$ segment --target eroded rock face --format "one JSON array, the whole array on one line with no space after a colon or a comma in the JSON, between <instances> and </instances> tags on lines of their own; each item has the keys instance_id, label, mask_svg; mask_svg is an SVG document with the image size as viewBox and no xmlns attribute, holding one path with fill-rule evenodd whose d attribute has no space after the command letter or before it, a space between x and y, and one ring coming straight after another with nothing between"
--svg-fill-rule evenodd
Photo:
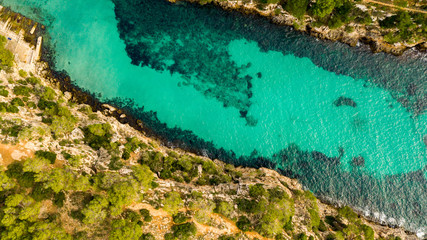
<instances>
[{"instance_id":1,"label":"eroded rock face","mask_svg":"<svg viewBox=\"0 0 427 240\"><path fill-rule=\"evenodd\" d=\"M108 164L109 164L111 160L111 156L108 152L108 151L103 148L100 148L98 151L98 158L94 166L97 169L103 170L108 169Z\"/></svg>"},{"instance_id":2,"label":"eroded rock face","mask_svg":"<svg viewBox=\"0 0 427 240\"><path fill-rule=\"evenodd\" d=\"M344 106L357 107L357 103L353 100L352 99L347 97L342 96L340 97L336 100L335 100L333 104L337 107Z\"/></svg>"}]
</instances>

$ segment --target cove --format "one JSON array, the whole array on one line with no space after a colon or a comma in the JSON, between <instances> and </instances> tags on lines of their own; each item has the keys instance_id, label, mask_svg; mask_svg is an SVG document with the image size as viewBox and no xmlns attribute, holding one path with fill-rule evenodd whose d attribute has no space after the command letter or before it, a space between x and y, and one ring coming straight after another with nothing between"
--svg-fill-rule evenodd
<instances>
[{"instance_id":1,"label":"cove","mask_svg":"<svg viewBox=\"0 0 427 240\"><path fill-rule=\"evenodd\" d=\"M318 195L335 202L349 204L378 219L416 231L425 231L427 210L426 149L423 139L427 132L427 118L425 113L427 57L413 53L397 58L386 54L373 54L364 48L351 48L342 44L319 41L303 34L297 33L286 27L275 26L260 18L222 11L212 6L202 7L190 4L173 5L162 0L64 1L11 0L1 3L46 24L49 34L48 46L55 52L54 64L57 70L65 70L79 87L99 95L100 99L129 109L157 132L166 136L172 142L195 146L208 155L238 164L255 166L266 165L280 170L283 174L297 178L307 187Z\"/></svg>"}]
</instances>

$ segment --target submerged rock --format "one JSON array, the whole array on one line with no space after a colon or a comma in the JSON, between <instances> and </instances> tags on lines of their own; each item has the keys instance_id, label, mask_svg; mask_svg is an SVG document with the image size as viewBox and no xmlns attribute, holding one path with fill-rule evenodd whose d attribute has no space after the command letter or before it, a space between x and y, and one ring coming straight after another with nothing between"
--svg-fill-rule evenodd
<instances>
[{"instance_id":1,"label":"submerged rock","mask_svg":"<svg viewBox=\"0 0 427 240\"><path fill-rule=\"evenodd\" d=\"M325 154L321 152L316 151L312 151L312 157L316 160L318 160L329 164L338 165L340 164L340 157L329 157Z\"/></svg>"},{"instance_id":2,"label":"submerged rock","mask_svg":"<svg viewBox=\"0 0 427 240\"><path fill-rule=\"evenodd\" d=\"M365 159L361 156L357 156L359 157L354 157L352 158L352 162L351 162L353 166L362 167L365 165Z\"/></svg>"},{"instance_id":3,"label":"submerged rock","mask_svg":"<svg viewBox=\"0 0 427 240\"><path fill-rule=\"evenodd\" d=\"M335 100L333 104L337 107L344 106L346 106L357 107L357 103L353 100L352 99L347 97L342 96L340 97L336 100Z\"/></svg>"}]
</instances>

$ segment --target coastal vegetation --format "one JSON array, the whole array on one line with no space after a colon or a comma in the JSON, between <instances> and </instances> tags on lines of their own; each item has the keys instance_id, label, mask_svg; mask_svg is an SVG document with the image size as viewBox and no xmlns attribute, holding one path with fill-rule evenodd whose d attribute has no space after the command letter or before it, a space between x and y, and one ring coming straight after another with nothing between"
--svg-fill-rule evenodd
<instances>
[{"instance_id":1,"label":"coastal vegetation","mask_svg":"<svg viewBox=\"0 0 427 240\"><path fill-rule=\"evenodd\" d=\"M368 43L372 43L371 47L376 51L386 51L395 54L400 54L409 47L417 46L422 50L426 48L427 44L427 15L426 4L422 1L393 1L383 0L379 1L371 0L278 0L254 0L252 1L244 0L234 3L228 0L186 0L203 4L214 2L226 8L246 9L253 12L254 10L262 15L269 16L275 22L292 26L296 29L303 31L307 31L318 37L333 40L340 40L353 46L360 40ZM174 2L177 0L169 0ZM401 43L397 45L391 44Z\"/></svg>"},{"instance_id":2,"label":"coastal vegetation","mask_svg":"<svg viewBox=\"0 0 427 240\"><path fill-rule=\"evenodd\" d=\"M320 0L316 1L300 0L282 0L279 4L287 11L302 21L305 14L314 19L312 26L316 27L323 26L327 26L332 29L336 29L345 25L350 26L354 24L370 25L374 26L374 19L378 21L382 33L386 42L393 43L404 41L418 41L427 39L427 13L417 12L411 12L403 10L386 9L380 6L376 8L368 6L369 11L360 8L361 1L345 0L336 1L330 0ZM408 2L398 4L401 6L406 6ZM257 0L259 4L263 4L263 0Z\"/></svg>"}]
</instances>

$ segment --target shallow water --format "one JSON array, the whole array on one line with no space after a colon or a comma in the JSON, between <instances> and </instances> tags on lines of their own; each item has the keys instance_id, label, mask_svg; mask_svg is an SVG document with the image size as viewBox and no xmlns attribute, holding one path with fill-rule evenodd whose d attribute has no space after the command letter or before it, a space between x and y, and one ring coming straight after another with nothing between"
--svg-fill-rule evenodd
<instances>
[{"instance_id":1,"label":"shallow water","mask_svg":"<svg viewBox=\"0 0 427 240\"><path fill-rule=\"evenodd\" d=\"M57 70L66 70L77 85L93 93L100 94L101 99L130 109L151 128L174 143L179 143L199 150L207 155L242 165L265 166L280 169L283 174L300 179L303 184L319 196L354 206L371 216L421 232L427 227L427 169L426 146L422 139L427 133L427 117L425 113L427 93L427 61L425 56L413 52L401 57L370 53L365 47L351 48L343 44L320 41L285 27L274 26L261 18L226 12L211 6L203 7L190 4L172 5L163 0L116 0L112 1L7 0L2 3L47 25L50 37L48 44L56 53L55 66Z\"/></svg>"}]
</instances>

